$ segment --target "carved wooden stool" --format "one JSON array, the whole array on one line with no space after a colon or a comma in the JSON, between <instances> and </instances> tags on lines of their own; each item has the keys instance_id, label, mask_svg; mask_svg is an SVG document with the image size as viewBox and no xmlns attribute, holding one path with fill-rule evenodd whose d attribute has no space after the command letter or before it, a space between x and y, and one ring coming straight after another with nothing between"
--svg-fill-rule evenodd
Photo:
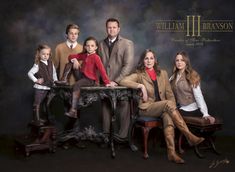
<instances>
[{"instance_id":1,"label":"carved wooden stool","mask_svg":"<svg viewBox=\"0 0 235 172\"><path fill-rule=\"evenodd\" d=\"M147 150L148 142L148 138L150 130L156 127L161 127L162 125L162 123L161 118L155 117L140 116L136 118L131 129L131 134L129 135L129 139L131 149L134 151L137 151L138 149L133 143L132 138L130 138L131 137L133 136L134 131L135 127L140 127L142 131L143 135L143 145L144 151L143 158L145 159L149 158L148 152Z\"/></svg>"},{"instance_id":2,"label":"carved wooden stool","mask_svg":"<svg viewBox=\"0 0 235 172\"><path fill-rule=\"evenodd\" d=\"M189 117L183 116L184 119L191 132L193 132L195 135L200 136L205 138L205 141L201 144L197 146L194 147L195 152L198 157L200 158L204 158L205 156L200 153L199 150L200 149L212 149L216 154L220 154L216 149L214 142L216 140L213 138L213 134L217 131L222 129L222 124L221 120L217 119L216 119L214 124L210 124L209 120L207 120L201 117ZM184 153L184 151L182 148L182 141L183 135L181 132L178 140L179 150L180 153ZM204 147L201 146L205 145L204 146Z\"/></svg>"},{"instance_id":3,"label":"carved wooden stool","mask_svg":"<svg viewBox=\"0 0 235 172\"><path fill-rule=\"evenodd\" d=\"M56 150L56 128L53 126L47 126L35 125L31 123L30 125L29 123L29 127L31 127L31 133L28 135L27 136L19 137L15 139L16 150L23 150L26 156L30 156L30 152L38 150L44 150L48 149L51 152L55 152Z\"/></svg>"}]
</instances>

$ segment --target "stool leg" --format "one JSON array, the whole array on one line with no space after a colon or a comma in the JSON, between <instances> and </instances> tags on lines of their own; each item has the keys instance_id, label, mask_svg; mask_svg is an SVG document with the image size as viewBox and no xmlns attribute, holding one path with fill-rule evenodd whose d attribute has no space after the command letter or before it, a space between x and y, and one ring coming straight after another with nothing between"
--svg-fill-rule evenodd
<instances>
[{"instance_id":1,"label":"stool leg","mask_svg":"<svg viewBox=\"0 0 235 172\"><path fill-rule=\"evenodd\" d=\"M212 138L210 137L209 136L208 140L211 147L215 154L220 155L221 153L217 151L214 143Z\"/></svg>"},{"instance_id":2,"label":"stool leg","mask_svg":"<svg viewBox=\"0 0 235 172\"><path fill-rule=\"evenodd\" d=\"M149 157L147 150L148 142L148 137L150 128L142 127L141 126L142 130L144 139L144 156L143 154L144 159L148 159Z\"/></svg>"},{"instance_id":3,"label":"stool leg","mask_svg":"<svg viewBox=\"0 0 235 172\"><path fill-rule=\"evenodd\" d=\"M133 152L138 151L138 147L134 144L133 140L134 134L135 126L133 125L130 131L129 136L129 145L131 149Z\"/></svg>"},{"instance_id":4,"label":"stool leg","mask_svg":"<svg viewBox=\"0 0 235 172\"><path fill-rule=\"evenodd\" d=\"M182 143L183 135L181 132L180 134L178 142L178 145L179 153L182 154L184 153L184 151L182 147Z\"/></svg>"},{"instance_id":5,"label":"stool leg","mask_svg":"<svg viewBox=\"0 0 235 172\"><path fill-rule=\"evenodd\" d=\"M194 146L194 150L197 156L202 159L203 158L205 158L205 155L201 154L199 151L199 147L198 146Z\"/></svg>"}]
</instances>

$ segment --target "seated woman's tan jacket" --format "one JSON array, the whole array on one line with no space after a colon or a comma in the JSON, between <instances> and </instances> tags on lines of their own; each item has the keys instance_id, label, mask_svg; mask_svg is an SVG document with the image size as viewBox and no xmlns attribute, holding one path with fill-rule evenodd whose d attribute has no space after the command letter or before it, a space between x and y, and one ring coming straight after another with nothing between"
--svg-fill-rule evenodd
<instances>
[{"instance_id":1,"label":"seated woman's tan jacket","mask_svg":"<svg viewBox=\"0 0 235 172\"><path fill-rule=\"evenodd\" d=\"M137 89L139 84L141 84L145 85L146 89L147 89L148 99L145 103L144 101L143 103L142 98L139 103L139 108L142 109L147 109L151 104L155 102L155 98L154 85L151 79L147 73L145 72L137 72L125 77L124 79L119 82L120 85L125 86L131 88ZM175 99L174 95L172 91L167 72L165 70L161 70L160 75L157 76L158 89L160 98L162 100L170 100L174 102L175 103L176 102Z\"/></svg>"}]
</instances>

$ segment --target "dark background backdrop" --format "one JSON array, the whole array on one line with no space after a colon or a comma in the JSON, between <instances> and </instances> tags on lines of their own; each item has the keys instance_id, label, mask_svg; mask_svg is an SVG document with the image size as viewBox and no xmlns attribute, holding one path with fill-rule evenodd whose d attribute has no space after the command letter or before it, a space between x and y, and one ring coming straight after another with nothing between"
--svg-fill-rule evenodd
<instances>
[{"instance_id":1,"label":"dark background backdrop","mask_svg":"<svg viewBox=\"0 0 235 172\"><path fill-rule=\"evenodd\" d=\"M28 70L33 66L35 50L39 43L45 43L51 46L54 51L55 45L65 40L65 26L70 23L75 23L79 25L81 29L81 33L79 37L79 42L83 43L84 39L90 35L94 36L99 40L103 39L106 35L105 28L105 22L108 17L115 17L121 20L121 35L134 41L135 45L136 62L143 49L150 48L155 50L159 59L161 67L166 69L170 76L171 72L172 63L175 53L180 50L184 50L188 52L194 68L201 74L202 80L202 89L209 109L209 113L221 117L225 123L222 133L226 135L235 135L234 112L235 103L234 99L235 91L234 87L235 83L234 75L235 69L235 61L234 52L235 44L234 33L212 33L204 34L205 37L214 38L220 40L220 42L214 43L207 43L203 46L197 47L187 46L182 43L174 42L170 40L175 37L181 37L180 33L157 33L154 26L155 20L185 20L187 15L195 14L202 16L202 19L234 20L234 3L232 0L226 1L222 0L210 1L189 1L131 0L121 0L117 1L111 0L88 0L84 1L76 0L63 0L37 1L27 0L15 1L10 0L0 3L0 19L1 23L0 32L0 106L0 134L17 134L25 131L27 124L32 118L32 109L33 93L32 82L28 79L27 74Z\"/></svg>"}]
</instances>

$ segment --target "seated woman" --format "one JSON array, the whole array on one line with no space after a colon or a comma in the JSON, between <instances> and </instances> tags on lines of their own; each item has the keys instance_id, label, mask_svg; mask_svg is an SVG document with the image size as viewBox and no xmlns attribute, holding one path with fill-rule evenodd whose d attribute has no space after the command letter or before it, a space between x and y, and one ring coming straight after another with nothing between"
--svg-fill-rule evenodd
<instances>
[{"instance_id":1,"label":"seated woman","mask_svg":"<svg viewBox=\"0 0 235 172\"><path fill-rule=\"evenodd\" d=\"M179 106L179 110L182 115L187 116L198 116L207 119L212 125L215 121L215 118L209 115L208 113L208 109L202 94L200 86L200 77L198 73L191 67L190 60L186 52L182 51L177 53L174 61L173 74L170 79L170 81L174 95L175 95L177 103Z\"/></svg>"},{"instance_id":2,"label":"seated woman","mask_svg":"<svg viewBox=\"0 0 235 172\"><path fill-rule=\"evenodd\" d=\"M137 68L136 72L124 78L119 84L125 86L136 89L140 88L142 92L142 99L139 103L139 109L140 115L146 116L159 117L163 119L164 130L165 140L167 145L168 159L173 162L182 164L185 161L179 157L175 152L174 133L174 125L184 134L188 141L192 145L197 145L205 139L194 135L190 132L188 128L176 107L174 95L171 89L167 72L159 69L155 54L152 50L147 49L142 55Z\"/></svg>"}]
</instances>

